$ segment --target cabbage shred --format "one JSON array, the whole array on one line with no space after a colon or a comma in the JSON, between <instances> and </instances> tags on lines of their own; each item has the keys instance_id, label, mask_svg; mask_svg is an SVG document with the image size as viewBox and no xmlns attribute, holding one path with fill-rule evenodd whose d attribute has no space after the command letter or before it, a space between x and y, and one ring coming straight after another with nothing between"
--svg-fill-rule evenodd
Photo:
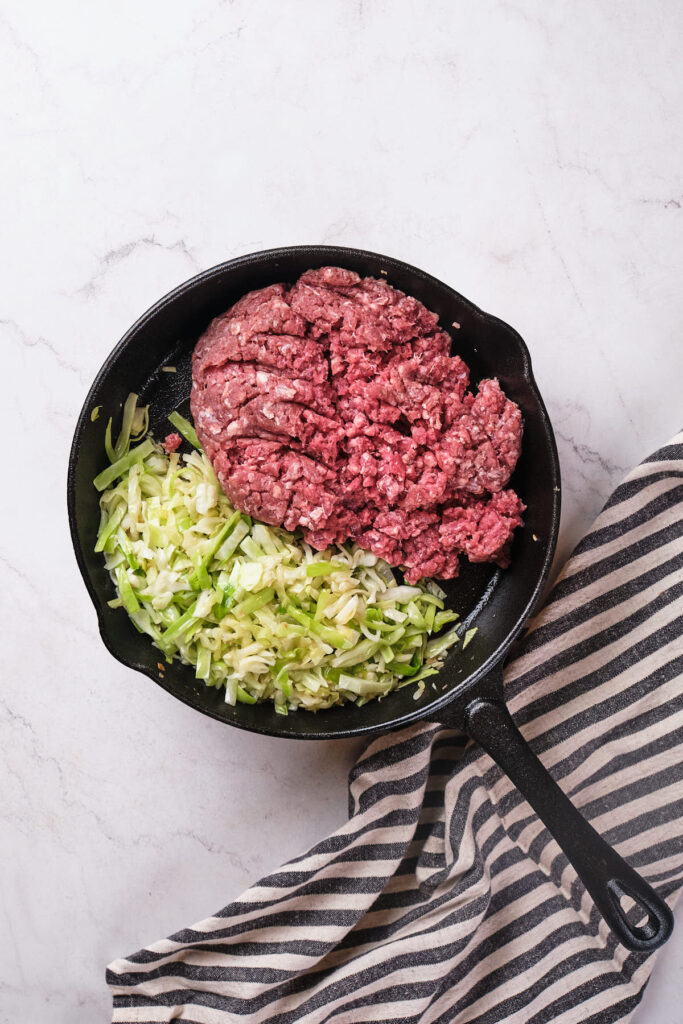
<instances>
[{"instance_id":1,"label":"cabbage shred","mask_svg":"<svg viewBox=\"0 0 683 1024\"><path fill-rule=\"evenodd\" d=\"M115 445L107 444L111 464L93 481L100 493L101 521L95 550L102 551L118 595L109 606L124 608L139 631L148 634L170 663L175 657L195 668L196 676L212 687L225 688L225 700L232 705L270 700L281 715L300 708L314 711L353 701L359 706L409 683L417 683L416 698L424 691L424 679L436 673L459 636L456 629L430 639L458 616L443 606L443 591L431 580L423 586L400 586L387 562L352 544L317 552L295 534L260 523L232 507L202 450L168 455L146 435L148 419L132 394L126 404L123 429Z\"/></svg>"}]
</instances>

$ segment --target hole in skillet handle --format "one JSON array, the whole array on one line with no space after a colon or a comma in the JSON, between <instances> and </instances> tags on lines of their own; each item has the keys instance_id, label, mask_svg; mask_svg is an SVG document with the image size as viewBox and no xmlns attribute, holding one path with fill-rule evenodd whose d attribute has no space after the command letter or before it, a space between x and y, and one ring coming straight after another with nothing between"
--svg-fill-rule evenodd
<instances>
[{"instance_id":1,"label":"hole in skillet handle","mask_svg":"<svg viewBox=\"0 0 683 1024\"><path fill-rule=\"evenodd\" d=\"M615 878L607 881L607 890L613 904L615 917L620 921L623 931L619 938L629 948L646 952L659 947L668 937L674 925L670 909L665 905L667 912L662 913L662 906L660 902L651 902L645 893L636 893L627 882Z\"/></svg>"}]
</instances>

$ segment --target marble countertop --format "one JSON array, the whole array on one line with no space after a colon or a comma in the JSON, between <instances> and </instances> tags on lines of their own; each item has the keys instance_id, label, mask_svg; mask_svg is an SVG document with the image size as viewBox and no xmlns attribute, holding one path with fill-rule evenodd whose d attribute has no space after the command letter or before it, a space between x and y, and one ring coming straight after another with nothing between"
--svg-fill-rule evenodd
<instances>
[{"instance_id":1,"label":"marble countertop","mask_svg":"<svg viewBox=\"0 0 683 1024\"><path fill-rule=\"evenodd\" d=\"M0 314L5 385L5 479L17 481L19 501L4 492L0 549L4 664L0 714L2 767L0 1021L83 1024L110 1019L103 969L109 961L211 913L257 878L336 827L346 815L346 773L358 748L354 742L307 744L252 737L201 718L107 655L71 551L64 498L67 458L75 419L93 375L122 333L160 295L198 271L233 256L273 245L318 242L356 245L397 256L426 269L516 327L526 340L556 430L565 483L560 558L566 557L623 473L681 427L683 214L682 79L683 6L673 0L567 5L489 0L475 5L399 0L161 3L5 2L0 22L2 237ZM662 955L635 1021L678 1022L683 994L683 923Z\"/></svg>"}]
</instances>

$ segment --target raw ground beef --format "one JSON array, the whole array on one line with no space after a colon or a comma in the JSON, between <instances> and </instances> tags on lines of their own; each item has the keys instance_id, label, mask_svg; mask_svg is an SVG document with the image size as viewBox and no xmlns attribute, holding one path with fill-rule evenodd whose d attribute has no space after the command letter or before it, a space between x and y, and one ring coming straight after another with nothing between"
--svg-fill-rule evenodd
<instances>
[{"instance_id":1,"label":"raw ground beef","mask_svg":"<svg viewBox=\"0 0 683 1024\"><path fill-rule=\"evenodd\" d=\"M174 432L167 435L165 439L162 443L163 447L167 454L171 454L178 450L182 442L181 436L178 433Z\"/></svg>"},{"instance_id":2,"label":"raw ground beef","mask_svg":"<svg viewBox=\"0 0 683 1024\"><path fill-rule=\"evenodd\" d=\"M280 283L246 295L210 325L197 344L193 358L192 411L198 436L229 499L240 509L265 522L301 531L316 550L350 539L404 570L408 583L429 575L447 579L458 574L459 557L506 566L513 531L520 523L524 506L514 491L505 488L520 453L522 422L519 408L504 395L496 379L482 380L476 393L468 389L469 369L458 355L450 356L451 338L438 327L437 317L417 301L381 281L332 266L306 272L291 289Z\"/></svg>"}]
</instances>

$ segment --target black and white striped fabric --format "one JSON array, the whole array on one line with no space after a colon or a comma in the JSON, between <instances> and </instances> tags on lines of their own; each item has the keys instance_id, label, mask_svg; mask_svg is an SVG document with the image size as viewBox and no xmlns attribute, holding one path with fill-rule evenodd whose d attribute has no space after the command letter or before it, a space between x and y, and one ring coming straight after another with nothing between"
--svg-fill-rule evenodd
<instances>
[{"instance_id":1,"label":"black and white striped fabric","mask_svg":"<svg viewBox=\"0 0 683 1024\"><path fill-rule=\"evenodd\" d=\"M625 951L610 934L568 863L528 805L488 757L455 732L424 723L372 742L350 778L351 818L336 833L262 881L216 915L108 967L116 1023L182 1021L197 1024L310 1024L388 1021L404 1024L607 1023L627 1020L638 1002L653 966L653 958ZM567 565L542 613L535 619L505 674L507 700L518 724L548 768L604 837L673 904L683 871L683 433L632 472L617 490Z\"/></svg>"}]
</instances>

